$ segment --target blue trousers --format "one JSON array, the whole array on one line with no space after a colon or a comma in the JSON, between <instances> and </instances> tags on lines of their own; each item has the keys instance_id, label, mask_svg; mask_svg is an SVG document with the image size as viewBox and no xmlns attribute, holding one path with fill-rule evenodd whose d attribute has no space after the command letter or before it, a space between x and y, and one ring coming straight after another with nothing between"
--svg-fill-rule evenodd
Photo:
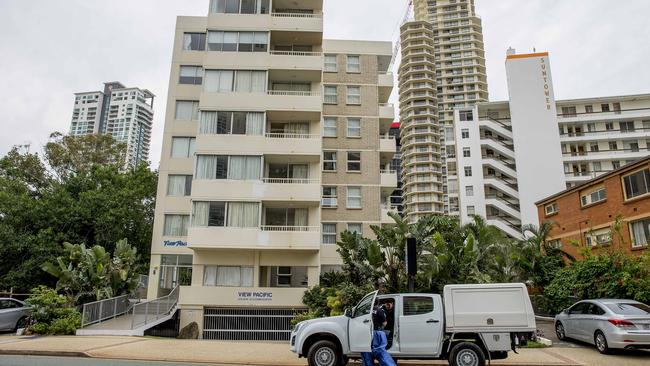
<instances>
[{"instance_id":1,"label":"blue trousers","mask_svg":"<svg viewBox=\"0 0 650 366\"><path fill-rule=\"evenodd\" d=\"M386 333L382 331L373 331L372 347L371 345L372 352L367 352L361 353L362 358L363 362L363 366L374 366L374 359L378 360L380 366L396 366L394 361L386 349L387 345L387 340Z\"/></svg>"}]
</instances>

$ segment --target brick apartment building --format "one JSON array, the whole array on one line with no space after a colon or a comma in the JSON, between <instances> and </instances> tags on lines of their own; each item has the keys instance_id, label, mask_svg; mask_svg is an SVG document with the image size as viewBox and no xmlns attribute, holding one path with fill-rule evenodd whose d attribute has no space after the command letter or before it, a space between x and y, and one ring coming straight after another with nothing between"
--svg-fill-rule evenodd
<instances>
[{"instance_id":1,"label":"brick apartment building","mask_svg":"<svg viewBox=\"0 0 650 366\"><path fill-rule=\"evenodd\" d=\"M574 255L579 255L581 248L590 247L596 251L609 247L639 254L646 252L650 241L650 156L649 156L575 187L563 191L536 203L541 222L550 221L555 223L548 240L560 242L566 251ZM613 232L613 227L620 216L620 230Z\"/></svg>"}]
</instances>

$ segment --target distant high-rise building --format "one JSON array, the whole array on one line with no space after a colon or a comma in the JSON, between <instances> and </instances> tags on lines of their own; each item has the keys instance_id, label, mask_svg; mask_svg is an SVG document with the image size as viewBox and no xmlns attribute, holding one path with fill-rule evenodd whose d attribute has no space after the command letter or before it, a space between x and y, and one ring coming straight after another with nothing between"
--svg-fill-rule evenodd
<instances>
[{"instance_id":1,"label":"distant high-rise building","mask_svg":"<svg viewBox=\"0 0 650 366\"><path fill-rule=\"evenodd\" d=\"M408 182L404 182L407 212L419 211L423 214L434 213L458 214L459 210L457 189L458 185L458 177L453 134L454 109L470 107L479 102L488 101L488 95L484 48L481 19L476 15L474 0L414 0L415 21L429 21L432 27L433 57L435 64L435 89L437 93L438 107L439 140L442 151L435 152L442 168L440 172L441 176L442 192L440 199L436 190L428 203L432 210L422 211L428 204L424 201L428 196L419 194L417 204L413 199L409 200L407 196L412 194ZM428 147L436 149L436 144ZM442 203L442 208L437 207ZM407 158L404 163L408 164Z\"/></svg>"},{"instance_id":2,"label":"distant high-rise building","mask_svg":"<svg viewBox=\"0 0 650 366\"><path fill-rule=\"evenodd\" d=\"M153 119L153 103L155 96L150 91L137 88L128 88L118 82L104 83L104 91L94 91L75 94L75 102L69 134L73 136L79 136L91 134L110 134L119 142L126 144L127 148L127 154L124 161L127 166L133 166L148 160Z\"/></svg>"}]
</instances>

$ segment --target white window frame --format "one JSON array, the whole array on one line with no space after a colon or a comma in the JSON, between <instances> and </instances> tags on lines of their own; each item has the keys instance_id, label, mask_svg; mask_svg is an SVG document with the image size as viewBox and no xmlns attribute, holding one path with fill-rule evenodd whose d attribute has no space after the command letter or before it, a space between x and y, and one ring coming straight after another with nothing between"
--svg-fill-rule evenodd
<instances>
[{"instance_id":1,"label":"white window frame","mask_svg":"<svg viewBox=\"0 0 650 366\"><path fill-rule=\"evenodd\" d=\"M326 104L330 105L334 105L338 104L338 87L335 85L325 85L324 88L324 99L323 103Z\"/></svg>"},{"instance_id":2,"label":"white window frame","mask_svg":"<svg viewBox=\"0 0 650 366\"><path fill-rule=\"evenodd\" d=\"M468 139L469 137L469 129L462 129L461 132L461 138L464 139Z\"/></svg>"},{"instance_id":3,"label":"white window frame","mask_svg":"<svg viewBox=\"0 0 650 366\"><path fill-rule=\"evenodd\" d=\"M612 242L612 233L610 228L604 228L602 229L594 230L585 234L585 244L592 247L610 245Z\"/></svg>"},{"instance_id":4,"label":"white window frame","mask_svg":"<svg viewBox=\"0 0 650 366\"><path fill-rule=\"evenodd\" d=\"M474 186L470 185L465 187L465 196L468 197L473 197L474 195Z\"/></svg>"},{"instance_id":5,"label":"white window frame","mask_svg":"<svg viewBox=\"0 0 650 366\"><path fill-rule=\"evenodd\" d=\"M330 72L334 73L338 72L337 55L335 54L325 54L324 59L325 59L324 68L324 72ZM333 63L331 60L332 56L334 58ZM328 58L330 58L329 62Z\"/></svg>"},{"instance_id":6,"label":"white window frame","mask_svg":"<svg viewBox=\"0 0 650 366\"><path fill-rule=\"evenodd\" d=\"M323 186L322 189L322 207L325 208L337 208L338 206L338 187L336 186ZM333 188L333 194L330 190L330 194L326 195L325 193L325 189L329 189L332 190Z\"/></svg>"},{"instance_id":7,"label":"white window frame","mask_svg":"<svg viewBox=\"0 0 650 366\"><path fill-rule=\"evenodd\" d=\"M583 207L591 205L600 202L604 201L607 199L605 186L600 188L593 190L581 195L581 206Z\"/></svg>"},{"instance_id":8,"label":"white window frame","mask_svg":"<svg viewBox=\"0 0 650 366\"><path fill-rule=\"evenodd\" d=\"M347 58L346 65L346 72L349 73L361 73L361 64L360 55L347 55L346 60ZM351 63L351 60L355 60L356 58L356 63L354 62Z\"/></svg>"},{"instance_id":9,"label":"white window frame","mask_svg":"<svg viewBox=\"0 0 650 366\"><path fill-rule=\"evenodd\" d=\"M346 154L346 162L347 172L351 172L358 173L362 171L362 152L360 151L348 151ZM350 154L356 154L360 155L358 160L351 160L350 158ZM354 169L350 169L350 164L352 163L353 164L357 164L358 162L359 168L358 170Z\"/></svg>"},{"instance_id":10,"label":"white window frame","mask_svg":"<svg viewBox=\"0 0 650 366\"><path fill-rule=\"evenodd\" d=\"M361 223L347 223L347 231L361 235L363 234L363 224ZM351 226L358 226L359 230L360 231L355 230L351 230Z\"/></svg>"},{"instance_id":11,"label":"white window frame","mask_svg":"<svg viewBox=\"0 0 650 366\"><path fill-rule=\"evenodd\" d=\"M559 211L557 204L557 202L553 202L544 206L544 208L546 216L549 216L558 213Z\"/></svg>"},{"instance_id":12,"label":"white window frame","mask_svg":"<svg viewBox=\"0 0 650 366\"><path fill-rule=\"evenodd\" d=\"M323 122L323 137L332 138L336 138L337 136L337 129L338 121L336 117L324 117ZM333 122L333 125L329 125L332 124Z\"/></svg>"},{"instance_id":13,"label":"white window frame","mask_svg":"<svg viewBox=\"0 0 650 366\"><path fill-rule=\"evenodd\" d=\"M650 239L650 235L645 233L645 231L650 231L650 230L644 230L644 234L646 237L646 242L641 244L637 244L637 239L634 234L634 228L633 230L634 225L638 224L642 224L642 226L645 222L646 227L650 225L650 217L646 217L629 223L629 228L631 241L631 245L633 249L646 247L649 245Z\"/></svg>"},{"instance_id":14,"label":"white window frame","mask_svg":"<svg viewBox=\"0 0 650 366\"><path fill-rule=\"evenodd\" d=\"M322 170L326 172L336 172L338 167L337 161L338 159L338 152L336 151L324 151L323 154L323 165ZM326 160L325 158L325 154L327 153L333 153L334 159ZM334 169L329 170L325 168L325 163L333 163Z\"/></svg>"},{"instance_id":15,"label":"white window frame","mask_svg":"<svg viewBox=\"0 0 650 366\"><path fill-rule=\"evenodd\" d=\"M324 223L326 222L322 223L322 239L321 237L322 244L327 245L336 245L337 241L337 224L335 223ZM325 227L327 226L332 227L333 225L334 230L333 232L329 231L326 231ZM332 236L334 239L333 243L331 243L325 240L326 237L330 238L330 240Z\"/></svg>"},{"instance_id":16,"label":"white window frame","mask_svg":"<svg viewBox=\"0 0 650 366\"><path fill-rule=\"evenodd\" d=\"M276 269L276 286L279 287L291 287L291 282L293 274L293 271L291 266L277 266ZM280 284L280 280L281 276L283 278L289 278L289 284ZM280 273L280 268L289 268L289 273Z\"/></svg>"},{"instance_id":17,"label":"white window frame","mask_svg":"<svg viewBox=\"0 0 650 366\"><path fill-rule=\"evenodd\" d=\"M360 138L362 137L361 132L361 118L347 118L347 137L350 138ZM350 123L353 122L357 122L359 126L351 126Z\"/></svg>"},{"instance_id":18,"label":"white window frame","mask_svg":"<svg viewBox=\"0 0 650 366\"><path fill-rule=\"evenodd\" d=\"M348 105L361 105L361 87L359 86L348 86L347 88L346 103ZM358 93L354 92L353 94L353 91L355 91L358 90Z\"/></svg>"},{"instance_id":19,"label":"white window frame","mask_svg":"<svg viewBox=\"0 0 650 366\"><path fill-rule=\"evenodd\" d=\"M362 207L362 188L359 186L349 186L347 189L347 193L346 208L349 209L361 209ZM358 190L359 194L358 196L356 195L351 195L351 191L354 190ZM351 199L354 200L358 200L358 205L355 205L351 204Z\"/></svg>"}]
</instances>

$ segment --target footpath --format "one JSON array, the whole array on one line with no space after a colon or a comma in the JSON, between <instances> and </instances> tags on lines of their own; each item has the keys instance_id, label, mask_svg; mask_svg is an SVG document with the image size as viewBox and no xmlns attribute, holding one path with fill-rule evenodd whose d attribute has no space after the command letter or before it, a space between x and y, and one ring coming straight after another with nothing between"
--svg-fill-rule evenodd
<instances>
[{"instance_id":1,"label":"footpath","mask_svg":"<svg viewBox=\"0 0 650 366\"><path fill-rule=\"evenodd\" d=\"M305 359L298 359L296 355L290 352L287 342L235 342L167 339L143 337L85 337L81 336L61 337L30 337L0 336L0 355L15 355L58 356L147 361L200 363L226 365L277 366L303 366L307 364ZM505 360L494 361L491 365L552 366L605 365L635 366L650 365L650 353L641 352L630 355L603 356L589 348L545 348L543 349L520 349L518 354L510 353L510 357ZM400 365L447 365L446 361L400 361ZM350 365L360 365L351 361Z\"/></svg>"}]
</instances>

